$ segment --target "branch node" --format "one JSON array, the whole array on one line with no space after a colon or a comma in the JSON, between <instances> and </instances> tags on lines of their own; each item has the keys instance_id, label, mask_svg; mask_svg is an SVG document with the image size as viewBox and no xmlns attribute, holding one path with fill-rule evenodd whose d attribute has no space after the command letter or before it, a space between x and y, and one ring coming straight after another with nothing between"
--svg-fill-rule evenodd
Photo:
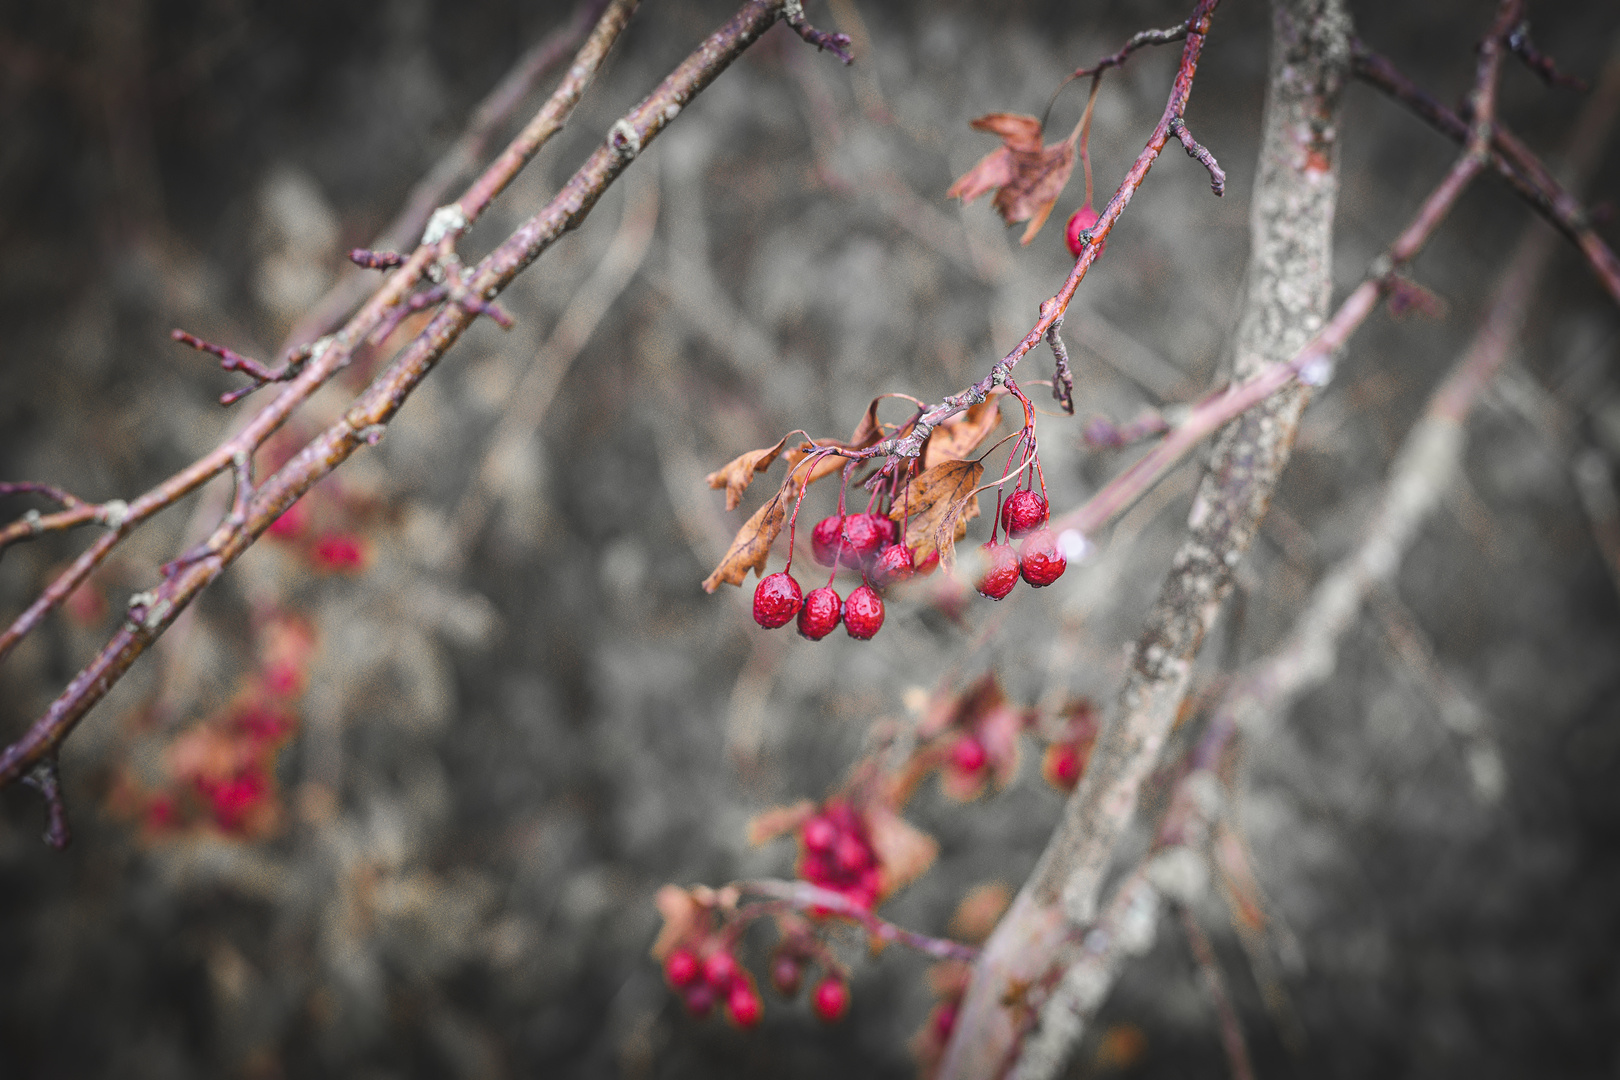
<instances>
[{"instance_id":1,"label":"branch node","mask_svg":"<svg viewBox=\"0 0 1620 1080\"><path fill-rule=\"evenodd\" d=\"M447 237L458 236L468 228L469 224L465 213L458 203L451 203L436 209L430 218L423 234L421 244L426 245L437 245Z\"/></svg>"},{"instance_id":2,"label":"branch node","mask_svg":"<svg viewBox=\"0 0 1620 1080\"><path fill-rule=\"evenodd\" d=\"M30 534L36 536L41 534L44 530L43 517L39 510L31 508L23 514L21 519L28 527Z\"/></svg>"},{"instance_id":3,"label":"branch node","mask_svg":"<svg viewBox=\"0 0 1620 1080\"><path fill-rule=\"evenodd\" d=\"M608 138L609 145L620 155L629 158L634 158L640 151L642 143L640 134L628 118L622 117L611 126Z\"/></svg>"},{"instance_id":4,"label":"branch node","mask_svg":"<svg viewBox=\"0 0 1620 1080\"><path fill-rule=\"evenodd\" d=\"M99 515L102 522L106 527L115 531L121 529L128 520L130 509L128 503L120 499L113 499L108 501L101 507Z\"/></svg>"},{"instance_id":5,"label":"branch node","mask_svg":"<svg viewBox=\"0 0 1620 1080\"><path fill-rule=\"evenodd\" d=\"M382 441L386 430L385 425L377 422L357 430L356 435L370 446L375 447Z\"/></svg>"}]
</instances>

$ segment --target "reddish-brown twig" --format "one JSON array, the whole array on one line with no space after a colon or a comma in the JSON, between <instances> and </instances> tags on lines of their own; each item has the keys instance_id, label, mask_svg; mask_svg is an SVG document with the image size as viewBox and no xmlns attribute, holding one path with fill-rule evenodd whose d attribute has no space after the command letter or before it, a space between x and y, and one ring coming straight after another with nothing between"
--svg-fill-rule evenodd
<instances>
[{"instance_id":1,"label":"reddish-brown twig","mask_svg":"<svg viewBox=\"0 0 1620 1080\"><path fill-rule=\"evenodd\" d=\"M475 109L464 133L407 195L403 209L375 240L371 248L392 252L415 245L434 210L442 204L455 183L476 172L490 142L545 76L575 52L607 6L608 0L584 0L567 26L539 41L525 53ZM285 347L316 339L342 324L343 319L375 289L372 278L356 270L344 274L333 288L292 328Z\"/></svg>"},{"instance_id":2,"label":"reddish-brown twig","mask_svg":"<svg viewBox=\"0 0 1620 1080\"><path fill-rule=\"evenodd\" d=\"M1590 217L1576 198L1558 182L1529 149L1511 133L1498 127L1493 135L1491 164L1521 196L1581 248L1594 275L1615 300L1620 303L1620 259L1593 228ZM1383 57L1356 40L1352 41L1352 70L1356 76L1401 103L1434 128L1459 143L1468 137L1469 125L1465 119L1418 88ZM1576 143L1575 151L1580 154L1586 144Z\"/></svg>"},{"instance_id":3,"label":"reddish-brown twig","mask_svg":"<svg viewBox=\"0 0 1620 1080\"><path fill-rule=\"evenodd\" d=\"M1122 66L1132 53L1146 46L1168 44L1186 39L1193 22L1189 21L1170 28L1142 31L1132 36L1118 52L1102 58L1090 68L1076 69L1065 81L1071 81L1094 76L1108 69Z\"/></svg>"},{"instance_id":4,"label":"reddish-brown twig","mask_svg":"<svg viewBox=\"0 0 1620 1080\"><path fill-rule=\"evenodd\" d=\"M446 225L418 247L397 273L390 276L339 333L292 351L308 354L293 380L233 436L196 462L132 501L112 500L99 507L100 515L79 516L61 528L95 519L110 529L47 586L40 596L0 634L0 660L85 580L129 531L235 465L243 454L250 456L327 380L346 365L358 344L400 309L409 307L411 294L430 269L448 257L454 237ZM540 112L553 118L547 129L553 131L567 114L566 104L576 102L626 23L637 0L615 0L598 24L556 92ZM242 532L223 522L206 543L207 550L217 553L230 535ZM0 786L14 780L19 772L8 751L0 756ZM492 171L515 168L505 156L490 167ZM465 212L444 215L457 218L465 228L470 222ZM139 605L145 616L168 608ZM30 762L40 754L37 748L28 752ZM296 495L279 508L276 516L296 499ZM65 513L79 515L83 507Z\"/></svg>"},{"instance_id":5,"label":"reddish-brown twig","mask_svg":"<svg viewBox=\"0 0 1620 1080\"><path fill-rule=\"evenodd\" d=\"M737 881L734 885L741 893L767 897L783 903L788 908L802 912L829 913L858 923L874 941L903 945L938 960L954 959L972 962L980 951L973 946L947 939L936 938L905 929L881 918L841 893L801 880L767 880Z\"/></svg>"},{"instance_id":6,"label":"reddish-brown twig","mask_svg":"<svg viewBox=\"0 0 1620 1080\"><path fill-rule=\"evenodd\" d=\"M1254 1070L1238 1014L1229 993L1212 945L1190 908L1184 904L1177 904L1183 929L1205 990L1216 1013L1223 1047L1227 1056L1233 1080L1254 1080Z\"/></svg>"},{"instance_id":7,"label":"reddish-brown twig","mask_svg":"<svg viewBox=\"0 0 1620 1080\"><path fill-rule=\"evenodd\" d=\"M358 397L342 418L320 434L254 491L241 526L223 522L205 544L207 554L186 564L152 590L133 599L126 622L21 738L0 752L0 785L14 781L55 748L175 618L305 492L362 446L374 442L413 390L478 314L467 303L442 307L429 324ZM748 0L734 17L713 34L639 104L612 126L605 141L543 210L525 223L476 266L457 276L467 297L489 302L563 233L579 226L606 189L645 146L762 33L784 15L785 0ZM243 431L197 464L131 505L130 519L87 551L0 640L6 649L74 588L133 524L178 498L177 487L188 491L232 465L239 451L250 453L349 356L350 349L401 303L431 265L443 266L457 238L509 178L485 175L462 202L441 208L429 222L423 243L339 334L313 353L301 373ZM520 168L531 145L557 129L636 4L621 0L611 5L557 92L519 138L519 152L501 155L491 172Z\"/></svg>"}]
</instances>

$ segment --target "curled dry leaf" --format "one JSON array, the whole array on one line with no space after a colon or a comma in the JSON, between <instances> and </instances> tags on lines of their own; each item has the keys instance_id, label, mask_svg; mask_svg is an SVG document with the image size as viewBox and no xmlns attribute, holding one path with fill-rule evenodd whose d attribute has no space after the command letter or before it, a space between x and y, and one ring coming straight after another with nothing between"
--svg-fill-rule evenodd
<instances>
[{"instance_id":1,"label":"curled dry leaf","mask_svg":"<svg viewBox=\"0 0 1620 1080\"><path fill-rule=\"evenodd\" d=\"M783 449L787 438L785 437L773 446L748 452L734 459L721 469L711 473L705 479L711 489L726 488L726 511L733 511L739 503L742 494L750 484L755 474L766 471Z\"/></svg>"},{"instance_id":2,"label":"curled dry leaf","mask_svg":"<svg viewBox=\"0 0 1620 1080\"><path fill-rule=\"evenodd\" d=\"M711 593L721 584L742 585L750 569L761 575L772 545L782 529L788 512L797 498L804 483L802 476L790 471L777 493L757 510L741 528L718 566L702 583L704 590Z\"/></svg>"},{"instance_id":3,"label":"curled dry leaf","mask_svg":"<svg viewBox=\"0 0 1620 1080\"><path fill-rule=\"evenodd\" d=\"M969 202L994 189L993 205L1007 224L1029 221L1020 243L1028 245L1048 218L1073 169L1079 127L1066 140L1046 147L1042 143L1042 127L1037 117L997 112L970 121L972 128L1001 136L1004 145L989 153L951 186L946 195Z\"/></svg>"},{"instance_id":4,"label":"curled dry leaf","mask_svg":"<svg viewBox=\"0 0 1620 1080\"><path fill-rule=\"evenodd\" d=\"M1007 393L999 387L992 390L986 399L940 424L930 435L923 452L923 465L924 471L945 461L965 459L1000 423L999 398Z\"/></svg>"},{"instance_id":5,"label":"curled dry leaf","mask_svg":"<svg viewBox=\"0 0 1620 1080\"><path fill-rule=\"evenodd\" d=\"M949 933L953 938L970 943L979 943L987 938L1011 902L1013 892L1005 882L995 881L975 886L960 902L949 923Z\"/></svg>"},{"instance_id":6,"label":"curled dry leaf","mask_svg":"<svg viewBox=\"0 0 1620 1080\"><path fill-rule=\"evenodd\" d=\"M699 927L704 911L703 906L686 890L672 884L667 884L659 889L655 899L656 906L664 921L659 934L651 950L651 955L661 962L679 942L691 936Z\"/></svg>"},{"instance_id":7,"label":"curled dry leaf","mask_svg":"<svg viewBox=\"0 0 1620 1080\"><path fill-rule=\"evenodd\" d=\"M867 805L864 815L872 846L883 872L883 896L891 895L925 873L937 857L939 844L932 837L918 829L880 802Z\"/></svg>"},{"instance_id":8,"label":"curled dry leaf","mask_svg":"<svg viewBox=\"0 0 1620 1080\"><path fill-rule=\"evenodd\" d=\"M926 470L911 481L906 498L897 502L889 517L898 522L908 514L907 539L914 546L916 561L923 562L935 551L939 552L942 565L948 568L954 561L954 543L965 535L966 522L980 513L975 489L984 469L982 462L963 460L948 460Z\"/></svg>"},{"instance_id":9,"label":"curled dry leaf","mask_svg":"<svg viewBox=\"0 0 1620 1080\"><path fill-rule=\"evenodd\" d=\"M750 845L760 845L795 830L815 813L815 806L809 799L802 799L793 805L772 807L755 816L749 823L747 830Z\"/></svg>"}]
</instances>

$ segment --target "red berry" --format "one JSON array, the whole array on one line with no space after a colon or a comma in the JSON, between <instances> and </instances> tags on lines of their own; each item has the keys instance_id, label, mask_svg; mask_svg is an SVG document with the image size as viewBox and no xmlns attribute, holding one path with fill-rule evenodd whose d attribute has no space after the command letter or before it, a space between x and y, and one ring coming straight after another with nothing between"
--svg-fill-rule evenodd
<instances>
[{"instance_id":1,"label":"red berry","mask_svg":"<svg viewBox=\"0 0 1620 1080\"><path fill-rule=\"evenodd\" d=\"M870 514L855 514L844 517L843 530L844 543L838 550L838 562L842 565L854 569L863 569L870 566L878 554L884 542L890 539L893 523L880 515Z\"/></svg>"},{"instance_id":2,"label":"red berry","mask_svg":"<svg viewBox=\"0 0 1620 1080\"><path fill-rule=\"evenodd\" d=\"M1066 559L1059 549L1054 536L1049 530L1041 529L1030 535L1022 546L1020 562L1021 573L1025 581L1033 587L1043 587L1051 584L1063 574L1066 568Z\"/></svg>"},{"instance_id":3,"label":"red berry","mask_svg":"<svg viewBox=\"0 0 1620 1080\"><path fill-rule=\"evenodd\" d=\"M727 1008L730 1019L740 1027L749 1028L756 1026L763 1017L763 1004L758 994L747 980L739 980L732 987L727 997Z\"/></svg>"},{"instance_id":4,"label":"red berry","mask_svg":"<svg viewBox=\"0 0 1620 1080\"><path fill-rule=\"evenodd\" d=\"M919 562L915 561L915 549L913 549L914 567L914 572L913 576L920 577L931 574L939 567L939 553L937 549L931 550L926 558Z\"/></svg>"},{"instance_id":5,"label":"red berry","mask_svg":"<svg viewBox=\"0 0 1620 1080\"><path fill-rule=\"evenodd\" d=\"M886 547L873 564L871 576L874 585L880 590L885 590L893 585L907 580L912 577L915 570L914 556L910 548L896 543Z\"/></svg>"},{"instance_id":6,"label":"red berry","mask_svg":"<svg viewBox=\"0 0 1620 1080\"><path fill-rule=\"evenodd\" d=\"M1078 259L1083 249L1079 235L1081 231L1090 229L1099 220L1099 216L1089 203L1076 210L1068 220L1065 232L1067 245L1072 255ZM1106 247L1106 241L1099 241L1097 245L1097 256L1100 257Z\"/></svg>"},{"instance_id":7,"label":"red berry","mask_svg":"<svg viewBox=\"0 0 1620 1080\"><path fill-rule=\"evenodd\" d=\"M708 985L719 991L723 991L729 988L739 974L739 968L733 956L728 951L715 951L704 961L703 970L704 978Z\"/></svg>"},{"instance_id":8,"label":"red berry","mask_svg":"<svg viewBox=\"0 0 1620 1080\"><path fill-rule=\"evenodd\" d=\"M809 850L819 852L826 852L831 850L840 835L838 827L826 817L818 815L809 819L803 827L802 836L805 847Z\"/></svg>"},{"instance_id":9,"label":"red berry","mask_svg":"<svg viewBox=\"0 0 1620 1080\"><path fill-rule=\"evenodd\" d=\"M702 967L696 956L689 949L677 948L670 953L664 963L665 974L670 984L678 988L689 986L697 980L702 972Z\"/></svg>"},{"instance_id":10,"label":"red berry","mask_svg":"<svg viewBox=\"0 0 1620 1080\"><path fill-rule=\"evenodd\" d=\"M820 981L815 987L812 993L812 1007L817 1016L824 1022L832 1023L841 1019L847 1011L850 1003L850 996L847 984L835 976L829 975Z\"/></svg>"},{"instance_id":11,"label":"red berry","mask_svg":"<svg viewBox=\"0 0 1620 1080\"><path fill-rule=\"evenodd\" d=\"M984 746L979 739L971 735L963 735L953 746L951 752L951 760L954 767L961 772L970 775L976 774L986 766L987 754Z\"/></svg>"},{"instance_id":12,"label":"red berry","mask_svg":"<svg viewBox=\"0 0 1620 1080\"><path fill-rule=\"evenodd\" d=\"M782 996L790 998L796 995L800 987L803 973L803 965L796 957L780 953L772 961L770 972L772 985Z\"/></svg>"},{"instance_id":13,"label":"red berry","mask_svg":"<svg viewBox=\"0 0 1620 1080\"><path fill-rule=\"evenodd\" d=\"M1042 772L1045 779L1053 786L1061 790L1072 790L1076 785L1083 771L1085 760L1076 746L1068 743L1057 743L1048 746L1043 755Z\"/></svg>"},{"instance_id":14,"label":"red berry","mask_svg":"<svg viewBox=\"0 0 1620 1080\"><path fill-rule=\"evenodd\" d=\"M361 569L366 561L366 548L361 538L355 535L340 533L328 533L319 538L313 546L312 553L315 563L320 569L338 572L349 572Z\"/></svg>"},{"instance_id":15,"label":"red berry","mask_svg":"<svg viewBox=\"0 0 1620 1080\"><path fill-rule=\"evenodd\" d=\"M814 560L822 566L832 567L836 564L842 526L842 519L835 515L823 519L815 525L811 533L812 552Z\"/></svg>"},{"instance_id":16,"label":"red berry","mask_svg":"<svg viewBox=\"0 0 1620 1080\"><path fill-rule=\"evenodd\" d=\"M832 632L840 624L842 600L834 589L827 585L812 590L805 598L803 605L798 614L797 627L801 635L812 640L820 640Z\"/></svg>"},{"instance_id":17,"label":"red berry","mask_svg":"<svg viewBox=\"0 0 1620 1080\"><path fill-rule=\"evenodd\" d=\"M882 626L885 615L883 601L870 586L863 584L852 592L845 603L843 618L846 630L850 637L860 640L870 640Z\"/></svg>"},{"instance_id":18,"label":"red berry","mask_svg":"<svg viewBox=\"0 0 1620 1080\"><path fill-rule=\"evenodd\" d=\"M686 989L683 996L685 1005L689 1013L696 1018L701 1018L707 1015L712 1009L716 999L715 991L705 983L699 983Z\"/></svg>"},{"instance_id":19,"label":"red berry","mask_svg":"<svg viewBox=\"0 0 1620 1080\"><path fill-rule=\"evenodd\" d=\"M866 844L853 834L846 833L839 838L834 854L839 870L846 874L857 874L871 864L871 853Z\"/></svg>"},{"instance_id":20,"label":"red berry","mask_svg":"<svg viewBox=\"0 0 1620 1080\"><path fill-rule=\"evenodd\" d=\"M1003 505L1000 520L1003 527L1011 538L1025 537L1045 524L1049 516L1049 503L1041 494L1029 489L1020 489L1012 494Z\"/></svg>"},{"instance_id":21,"label":"red berry","mask_svg":"<svg viewBox=\"0 0 1620 1080\"><path fill-rule=\"evenodd\" d=\"M1019 573L1019 560L1010 545L991 541L982 546L989 561L989 567L977 585L977 591L994 600L999 600L1007 596L1016 584Z\"/></svg>"},{"instance_id":22,"label":"red berry","mask_svg":"<svg viewBox=\"0 0 1620 1080\"><path fill-rule=\"evenodd\" d=\"M800 610L804 601L799 584L787 572L778 572L762 578L756 587L753 602L753 617L761 627L773 629L786 625Z\"/></svg>"}]
</instances>

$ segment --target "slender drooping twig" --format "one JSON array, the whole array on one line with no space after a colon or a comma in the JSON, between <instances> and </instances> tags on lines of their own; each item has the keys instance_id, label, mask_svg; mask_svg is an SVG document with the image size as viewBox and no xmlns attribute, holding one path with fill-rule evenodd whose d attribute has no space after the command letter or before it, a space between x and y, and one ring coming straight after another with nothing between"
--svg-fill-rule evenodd
<instances>
[{"instance_id":1,"label":"slender drooping twig","mask_svg":"<svg viewBox=\"0 0 1620 1080\"><path fill-rule=\"evenodd\" d=\"M162 507L227 468L242 451L250 453L333 372L432 267L455 283L447 302L423 330L358 397L341 419L328 427L254 491L241 525L221 524L199 553L157 586L133 599L123 625L21 738L0 752L0 786L15 780L54 749L175 618L305 492L362 446L374 444L407 398L488 303L565 232L578 227L615 178L705 88L792 5L784 0L750 0L627 115L613 123L604 141L545 208L522 225L475 267L463 268L454 257L454 242L506 181L484 177L471 188L466 203L441 207L430 220L421 245L346 327L313 353L302 371L263 412L226 445L133 505L122 527L104 536L48 589L47 611L73 590L135 522ZM531 152L525 148L536 132L558 127L572 104L558 101L562 88L516 141L526 143L516 155L503 155L495 168L516 170ZM635 6L634 0L617 0L606 12L583 50L604 53ZM564 80L565 88L584 85L593 69L576 61ZM794 27L803 36L810 32L802 23Z\"/></svg>"},{"instance_id":2,"label":"slender drooping twig","mask_svg":"<svg viewBox=\"0 0 1620 1080\"><path fill-rule=\"evenodd\" d=\"M1255 1073L1240 1021L1211 942L1199 924L1193 911L1186 904L1177 904L1178 910L1186 937L1207 994L1216 1013L1222 1044L1227 1056L1233 1080L1254 1080Z\"/></svg>"},{"instance_id":3,"label":"slender drooping twig","mask_svg":"<svg viewBox=\"0 0 1620 1080\"><path fill-rule=\"evenodd\" d=\"M1611 296L1620 303L1620 258L1595 231L1588 212L1523 143L1512 134L1498 126L1493 136L1491 164L1515 190L1581 249L1593 273ZM1353 70L1356 76L1399 102L1443 134L1460 143L1468 139L1469 121L1422 91L1387 60L1358 41L1353 41Z\"/></svg>"}]
</instances>

